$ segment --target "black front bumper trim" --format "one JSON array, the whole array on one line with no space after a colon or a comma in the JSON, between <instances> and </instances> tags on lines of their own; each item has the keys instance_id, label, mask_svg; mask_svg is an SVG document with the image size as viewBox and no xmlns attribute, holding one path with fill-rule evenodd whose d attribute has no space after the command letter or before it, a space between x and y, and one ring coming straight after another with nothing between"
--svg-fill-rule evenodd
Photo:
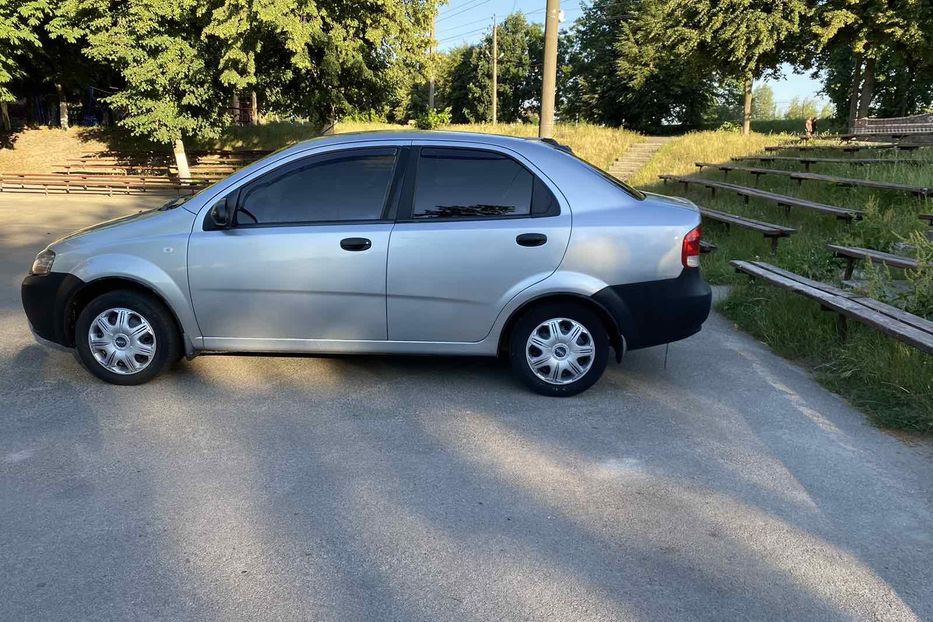
<instances>
[{"instance_id":1,"label":"black front bumper trim","mask_svg":"<svg viewBox=\"0 0 933 622\"><path fill-rule=\"evenodd\" d=\"M33 332L36 336L60 346L73 347L75 343L66 336L65 327L72 301L76 292L84 286L84 282L73 275L66 273L51 272L44 275L29 275L23 281L21 291L23 306Z\"/></svg>"}]
</instances>

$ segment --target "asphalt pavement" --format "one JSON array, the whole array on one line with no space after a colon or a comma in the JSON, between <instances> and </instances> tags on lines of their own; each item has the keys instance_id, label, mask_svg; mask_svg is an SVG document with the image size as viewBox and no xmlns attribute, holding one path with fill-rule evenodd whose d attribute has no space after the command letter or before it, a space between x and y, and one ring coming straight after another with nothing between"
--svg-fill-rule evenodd
<instances>
[{"instance_id":1,"label":"asphalt pavement","mask_svg":"<svg viewBox=\"0 0 933 622\"><path fill-rule=\"evenodd\" d=\"M80 226L153 204L153 198L49 197L0 193L0 597L0 620L335 620L370 621L577 620L933 620L933 447L878 430L859 412L715 313L699 335L671 346L666 367L663 347L631 353L592 389L573 399L549 399L529 393L513 379L506 365L493 359L389 357L200 357L143 387L115 387L96 381L69 355L34 344L20 305L19 284L37 251L53 238Z\"/></svg>"}]
</instances>

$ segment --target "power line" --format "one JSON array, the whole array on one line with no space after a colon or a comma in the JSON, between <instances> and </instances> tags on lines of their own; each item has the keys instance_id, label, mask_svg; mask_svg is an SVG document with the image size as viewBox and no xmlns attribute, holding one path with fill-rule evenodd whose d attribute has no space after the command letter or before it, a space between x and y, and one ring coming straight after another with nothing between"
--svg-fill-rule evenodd
<instances>
[{"instance_id":1,"label":"power line","mask_svg":"<svg viewBox=\"0 0 933 622\"><path fill-rule=\"evenodd\" d=\"M463 14L472 10L491 1L492 0L472 0L474 1L452 12L442 14L438 19L439 22Z\"/></svg>"},{"instance_id":2,"label":"power line","mask_svg":"<svg viewBox=\"0 0 933 622\"><path fill-rule=\"evenodd\" d=\"M439 40L438 43L442 43L442 42L460 38L465 37L469 35L477 33L482 32L488 29L487 27L482 27L474 30L462 33L448 37Z\"/></svg>"},{"instance_id":3,"label":"power line","mask_svg":"<svg viewBox=\"0 0 933 622\"><path fill-rule=\"evenodd\" d=\"M440 43L469 36L487 30L483 27L460 33L448 35L436 42ZM467 4L462 7L458 7L454 10L466 12L483 4L491 0L470 0ZM484 22L491 22L494 16L490 16L468 22L452 27L453 31L466 26ZM545 6L541 8L525 11L512 12L526 17L547 11ZM565 12L578 11L583 9L579 4L562 10ZM453 13L446 17L455 17ZM442 19L438 17L438 22Z\"/></svg>"},{"instance_id":4,"label":"power line","mask_svg":"<svg viewBox=\"0 0 933 622\"><path fill-rule=\"evenodd\" d=\"M470 22L466 22L453 27L454 30L467 26L473 25L478 23L491 21L491 18L484 17Z\"/></svg>"},{"instance_id":5,"label":"power line","mask_svg":"<svg viewBox=\"0 0 933 622\"><path fill-rule=\"evenodd\" d=\"M446 13L454 12L469 7L469 5L474 4L480 0L467 0L465 3L458 6L455 5L451 6L447 6L443 8L438 10L438 15L443 15Z\"/></svg>"}]
</instances>

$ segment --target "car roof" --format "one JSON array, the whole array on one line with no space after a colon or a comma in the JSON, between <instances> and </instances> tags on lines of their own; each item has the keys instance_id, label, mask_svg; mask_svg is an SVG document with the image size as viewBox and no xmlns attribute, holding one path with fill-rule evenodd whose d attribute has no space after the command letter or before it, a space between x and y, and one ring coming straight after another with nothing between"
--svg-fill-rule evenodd
<instances>
[{"instance_id":1,"label":"car roof","mask_svg":"<svg viewBox=\"0 0 933 622\"><path fill-rule=\"evenodd\" d=\"M282 150L281 154L303 151L309 148L330 145L351 144L355 142L374 140L396 141L421 140L432 140L456 142L470 142L509 148L519 151L523 151L540 147L555 148L554 144L535 138L510 136L476 132L407 130L374 130L372 131L351 132L317 137L299 142Z\"/></svg>"}]
</instances>

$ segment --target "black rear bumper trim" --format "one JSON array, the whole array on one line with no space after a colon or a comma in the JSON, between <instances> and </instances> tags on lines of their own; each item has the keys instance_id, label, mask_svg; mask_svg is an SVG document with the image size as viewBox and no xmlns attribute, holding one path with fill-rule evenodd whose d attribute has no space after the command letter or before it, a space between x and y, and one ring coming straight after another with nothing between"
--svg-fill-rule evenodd
<instances>
[{"instance_id":1,"label":"black rear bumper trim","mask_svg":"<svg viewBox=\"0 0 933 622\"><path fill-rule=\"evenodd\" d=\"M592 297L607 309L614 317L624 337L627 350L634 350L672 342L686 338L698 332L709 315L712 298L711 287L702 279L699 268L686 268L678 278L605 287Z\"/></svg>"}]
</instances>

